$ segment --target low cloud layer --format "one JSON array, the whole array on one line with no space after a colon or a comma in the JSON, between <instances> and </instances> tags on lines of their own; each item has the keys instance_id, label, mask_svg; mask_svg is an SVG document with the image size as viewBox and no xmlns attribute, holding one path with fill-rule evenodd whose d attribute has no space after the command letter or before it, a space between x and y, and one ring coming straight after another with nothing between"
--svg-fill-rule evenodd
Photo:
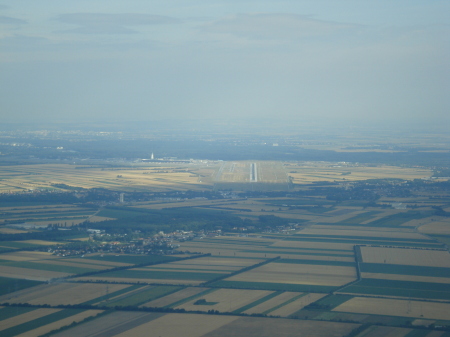
<instances>
[{"instance_id":1,"label":"low cloud layer","mask_svg":"<svg viewBox=\"0 0 450 337\"><path fill-rule=\"evenodd\" d=\"M270 13L258 13L256 14L242 14L230 16L202 26L202 30L206 32L228 34L255 39L275 39L279 40L296 39L311 37L316 37L338 33L344 30L355 29L356 25L347 24L315 20L305 16L281 13L272 14Z\"/></svg>"},{"instance_id":2,"label":"low cloud layer","mask_svg":"<svg viewBox=\"0 0 450 337\"><path fill-rule=\"evenodd\" d=\"M0 24L13 25L21 24L25 24L28 23L24 20L19 19L11 17L5 16L0 16Z\"/></svg>"},{"instance_id":3,"label":"low cloud layer","mask_svg":"<svg viewBox=\"0 0 450 337\"><path fill-rule=\"evenodd\" d=\"M179 20L170 17L157 15L129 13L121 14L93 13L75 13L71 14L64 14L60 15L55 19L63 23L81 26L74 29L63 30L63 32L69 33L90 34L125 34L134 33L137 31L129 28L129 27L146 25L151 25L172 24L179 23Z\"/></svg>"}]
</instances>

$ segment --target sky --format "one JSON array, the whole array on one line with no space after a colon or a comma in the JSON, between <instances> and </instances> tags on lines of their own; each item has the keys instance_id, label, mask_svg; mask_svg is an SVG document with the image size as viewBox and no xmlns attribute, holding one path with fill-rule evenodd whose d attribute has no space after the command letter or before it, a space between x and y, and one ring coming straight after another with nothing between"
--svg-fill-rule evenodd
<instances>
[{"instance_id":1,"label":"sky","mask_svg":"<svg viewBox=\"0 0 450 337\"><path fill-rule=\"evenodd\" d=\"M228 0L224 1L172 0L159 1L137 0L0 0L0 122L107 122L201 119L251 119L281 119L289 123L300 123L304 120L335 123L352 121L395 123L407 122L450 124L449 20L450 4L449 0L340 0Z\"/></svg>"}]
</instances>

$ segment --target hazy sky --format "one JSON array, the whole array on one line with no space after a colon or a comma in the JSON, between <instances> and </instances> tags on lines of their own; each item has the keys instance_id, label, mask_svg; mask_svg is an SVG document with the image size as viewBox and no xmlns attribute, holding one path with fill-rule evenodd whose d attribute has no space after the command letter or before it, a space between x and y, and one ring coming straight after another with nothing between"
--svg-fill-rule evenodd
<instances>
[{"instance_id":1,"label":"hazy sky","mask_svg":"<svg viewBox=\"0 0 450 337\"><path fill-rule=\"evenodd\" d=\"M449 22L450 0L340 0L289 0L219 1L169 0L159 1L137 0L0 0L0 122L47 121L147 120L174 118L284 118L288 121L298 122L304 119L328 120L356 120L396 122L400 120L426 121L434 123L450 123Z\"/></svg>"}]
</instances>

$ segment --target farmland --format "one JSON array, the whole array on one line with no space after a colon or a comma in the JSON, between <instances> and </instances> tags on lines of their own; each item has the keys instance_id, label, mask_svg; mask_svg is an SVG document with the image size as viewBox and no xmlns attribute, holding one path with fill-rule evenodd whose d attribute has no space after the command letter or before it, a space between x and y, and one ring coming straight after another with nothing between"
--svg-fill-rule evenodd
<instances>
[{"instance_id":1,"label":"farmland","mask_svg":"<svg viewBox=\"0 0 450 337\"><path fill-rule=\"evenodd\" d=\"M450 256L444 242L448 233L447 198L431 199L422 191L407 196L403 189L407 183L365 179L399 178L414 179L431 174L426 169L384 166L337 166L330 163L287 163L255 160L199 163L139 163L134 167L110 167L71 165L47 165L10 166L1 183L10 188L47 188L49 192L42 192L45 198L60 198L61 202L8 201L0 206L0 282L2 290L0 299L0 332L30 336L64 328L54 336L145 335L149 331L166 336L218 337L236 334L251 336L290 336L299 329L309 336L345 336L358 327L368 336L379 334L412 336L431 324L450 326L449 310ZM403 197L384 195L374 199L371 190L386 192L390 188ZM119 192L125 192L125 202L118 204ZM86 323L63 327L89 318ZM143 248L151 243L155 248L148 251ZM424 332L441 333L431 327ZM77 192L66 194L73 186ZM91 191L92 186L106 189ZM8 172L18 174L7 179ZM50 178L47 170L56 171Z\"/></svg>"},{"instance_id":2,"label":"farmland","mask_svg":"<svg viewBox=\"0 0 450 337\"><path fill-rule=\"evenodd\" d=\"M427 319L450 320L450 303L434 303L415 301L388 299L355 297L333 309L333 311L337 311L383 315L410 317L414 317Z\"/></svg>"}]
</instances>

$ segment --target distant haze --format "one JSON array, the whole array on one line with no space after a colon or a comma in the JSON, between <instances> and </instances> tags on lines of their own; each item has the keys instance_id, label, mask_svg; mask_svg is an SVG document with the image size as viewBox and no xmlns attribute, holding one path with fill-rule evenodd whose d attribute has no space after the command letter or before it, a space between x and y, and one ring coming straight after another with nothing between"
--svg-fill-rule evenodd
<instances>
[{"instance_id":1,"label":"distant haze","mask_svg":"<svg viewBox=\"0 0 450 337\"><path fill-rule=\"evenodd\" d=\"M280 119L291 125L307 121L320 122L415 123L450 125L449 23L450 2L446 0L422 1L291 0L281 1L201 1L189 0L145 1L141 0L113 1L2 0L0 7L0 122L66 122L85 123L192 119L197 120Z\"/></svg>"}]
</instances>

